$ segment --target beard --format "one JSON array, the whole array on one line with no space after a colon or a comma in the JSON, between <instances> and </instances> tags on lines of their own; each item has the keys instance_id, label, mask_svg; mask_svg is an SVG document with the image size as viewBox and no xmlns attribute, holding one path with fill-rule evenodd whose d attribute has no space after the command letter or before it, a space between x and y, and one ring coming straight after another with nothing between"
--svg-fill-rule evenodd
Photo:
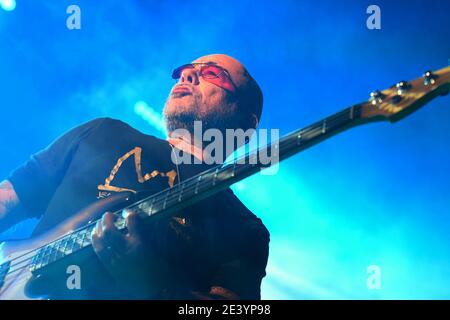
<instances>
[{"instance_id":1,"label":"beard","mask_svg":"<svg viewBox=\"0 0 450 320\"><path fill-rule=\"evenodd\" d=\"M238 112L230 110L228 105L224 105L225 111L223 108L219 108L220 111L210 112L205 114L198 111L201 109L208 110L208 108L201 108L200 104L202 103L201 99L196 98L186 109L186 106L180 108L175 112L166 112L167 108L167 103L164 114L164 118L168 132L174 131L177 129L185 129L194 137L194 121L202 121L202 130L203 132L209 129L219 129L225 136L226 129L234 129L238 128L241 122L241 118Z\"/></svg>"},{"instance_id":2,"label":"beard","mask_svg":"<svg viewBox=\"0 0 450 320\"><path fill-rule=\"evenodd\" d=\"M210 113L205 115L201 115L194 111L187 111L175 114L167 115L165 117L166 126L169 133L178 129L186 129L192 136L194 133L194 121L201 121L203 131L210 129L217 129L224 133L225 135L226 129L235 129L236 127L237 117L234 115L224 114Z\"/></svg>"}]
</instances>

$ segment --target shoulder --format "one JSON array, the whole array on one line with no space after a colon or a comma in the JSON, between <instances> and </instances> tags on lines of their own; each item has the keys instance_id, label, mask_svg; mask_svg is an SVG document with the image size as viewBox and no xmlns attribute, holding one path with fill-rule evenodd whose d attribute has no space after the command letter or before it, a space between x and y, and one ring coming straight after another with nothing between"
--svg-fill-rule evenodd
<instances>
[{"instance_id":1,"label":"shoulder","mask_svg":"<svg viewBox=\"0 0 450 320\"><path fill-rule=\"evenodd\" d=\"M168 145L168 142L165 140L152 135L146 134L133 127L129 124L121 120L108 117L104 117L102 118L97 118L88 122L93 126L97 127L101 131L120 133L124 133L132 135L138 135L143 137L148 141L150 141L164 145Z\"/></svg>"},{"instance_id":2,"label":"shoulder","mask_svg":"<svg viewBox=\"0 0 450 320\"><path fill-rule=\"evenodd\" d=\"M120 120L108 117L102 117L100 118L96 118L86 123L88 125L90 125L103 128L103 129L111 127L124 128L128 128L132 129L132 127L126 123Z\"/></svg>"}]
</instances>

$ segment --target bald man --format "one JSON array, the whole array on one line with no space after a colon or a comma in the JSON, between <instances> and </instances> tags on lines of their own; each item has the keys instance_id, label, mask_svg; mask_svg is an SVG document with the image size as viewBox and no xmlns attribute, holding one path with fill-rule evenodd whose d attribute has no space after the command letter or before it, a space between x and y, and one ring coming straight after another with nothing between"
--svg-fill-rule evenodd
<instances>
[{"instance_id":1,"label":"bald man","mask_svg":"<svg viewBox=\"0 0 450 320\"><path fill-rule=\"evenodd\" d=\"M35 217L40 219L33 235L41 234L95 201L121 192L158 191L174 185L210 168L205 159L209 158L204 145L194 133L194 121L201 121L203 130L217 129L224 133L228 129L253 129L257 127L262 111L263 96L259 86L240 62L228 55L216 54L202 57L173 71L172 77L178 80L170 92L163 112L168 132L167 141L142 133L120 121L107 118L96 119L75 128L60 137L45 149L31 157L29 161L15 170L0 186L0 229L4 229L26 218ZM175 216L144 224L138 214L130 213L127 217L127 234L121 233L114 224L117 216L107 211L92 233L93 249L122 292L120 298L131 299L260 299L260 288L268 258L269 234L262 221L251 212L227 189L184 210ZM189 163L178 163L173 159L184 153L196 160Z\"/></svg>"}]
</instances>

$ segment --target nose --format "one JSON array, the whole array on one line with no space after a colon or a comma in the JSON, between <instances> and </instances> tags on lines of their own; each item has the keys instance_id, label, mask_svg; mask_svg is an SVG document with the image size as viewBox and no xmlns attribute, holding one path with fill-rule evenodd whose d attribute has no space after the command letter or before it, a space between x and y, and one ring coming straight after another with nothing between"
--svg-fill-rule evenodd
<instances>
[{"instance_id":1,"label":"nose","mask_svg":"<svg viewBox=\"0 0 450 320\"><path fill-rule=\"evenodd\" d=\"M184 70L183 70L181 75L180 78L179 83L186 83L194 85L198 85L199 83L199 79L197 71L195 68L188 68Z\"/></svg>"}]
</instances>

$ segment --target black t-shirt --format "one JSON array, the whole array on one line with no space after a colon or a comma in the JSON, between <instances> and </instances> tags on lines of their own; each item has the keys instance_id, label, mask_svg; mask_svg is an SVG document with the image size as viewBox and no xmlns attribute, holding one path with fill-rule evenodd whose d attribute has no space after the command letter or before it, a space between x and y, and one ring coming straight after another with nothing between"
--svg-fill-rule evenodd
<instances>
[{"instance_id":1,"label":"black t-shirt","mask_svg":"<svg viewBox=\"0 0 450 320\"><path fill-rule=\"evenodd\" d=\"M177 167L171 159L172 149L168 142L140 132L120 121L108 118L99 118L77 127L60 137L45 149L32 156L29 161L14 171L8 179L12 183L21 202L31 216L41 218L33 234L41 234L94 202L120 192L159 191L172 186L209 168L206 164L182 164ZM190 207L175 217L169 217L153 224L151 243L175 270L183 270L184 277L189 277L185 288L167 289L160 298L184 298L187 291L208 292L211 286L223 287L236 293L243 299L260 299L260 283L264 276L268 257L269 234L262 221L246 208L231 191L228 189Z\"/></svg>"}]
</instances>

